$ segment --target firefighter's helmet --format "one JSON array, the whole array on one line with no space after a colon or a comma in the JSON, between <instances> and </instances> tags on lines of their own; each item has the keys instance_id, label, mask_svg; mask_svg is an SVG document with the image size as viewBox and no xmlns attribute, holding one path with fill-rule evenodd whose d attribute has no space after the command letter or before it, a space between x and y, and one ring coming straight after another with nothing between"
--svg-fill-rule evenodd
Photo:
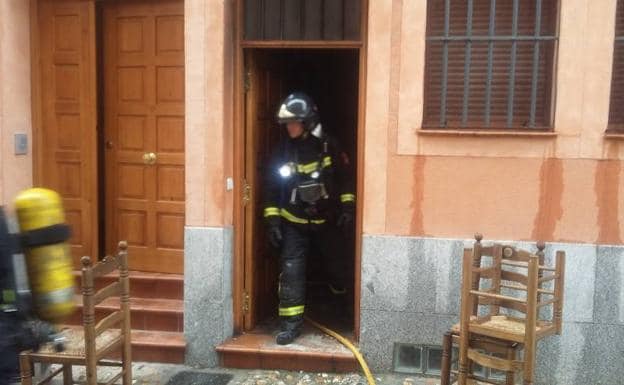
<instances>
[{"instance_id":1,"label":"firefighter's helmet","mask_svg":"<svg viewBox=\"0 0 624 385\"><path fill-rule=\"evenodd\" d=\"M302 122L305 130L311 131L316 127L319 122L318 108L310 96L302 92L294 92L287 96L280 105L276 115L277 121L278 123L283 124L294 121L298 121Z\"/></svg>"}]
</instances>

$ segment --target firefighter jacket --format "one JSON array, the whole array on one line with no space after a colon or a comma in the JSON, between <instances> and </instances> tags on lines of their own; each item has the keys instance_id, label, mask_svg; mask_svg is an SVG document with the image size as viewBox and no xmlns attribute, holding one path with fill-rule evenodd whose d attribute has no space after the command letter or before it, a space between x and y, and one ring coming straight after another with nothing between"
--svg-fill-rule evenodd
<instances>
[{"instance_id":1,"label":"firefighter jacket","mask_svg":"<svg viewBox=\"0 0 624 385\"><path fill-rule=\"evenodd\" d=\"M355 200L353 179L349 160L346 154L340 151L335 140L330 137L320 139L306 131L300 138L281 141L272 155L264 186L264 217L269 221L280 217L290 223L320 225L335 217L341 206L349 206L352 210Z\"/></svg>"}]
</instances>

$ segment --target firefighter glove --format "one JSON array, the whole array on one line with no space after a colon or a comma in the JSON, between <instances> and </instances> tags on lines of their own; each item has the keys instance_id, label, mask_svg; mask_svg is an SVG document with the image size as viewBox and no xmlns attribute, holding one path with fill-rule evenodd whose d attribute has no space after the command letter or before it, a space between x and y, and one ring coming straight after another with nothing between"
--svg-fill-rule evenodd
<instances>
[{"instance_id":1,"label":"firefighter glove","mask_svg":"<svg viewBox=\"0 0 624 385\"><path fill-rule=\"evenodd\" d=\"M273 247L278 248L280 247L283 238L281 229L280 225L280 221L279 217L274 217L276 218L271 218L267 219L269 241Z\"/></svg>"},{"instance_id":2,"label":"firefighter glove","mask_svg":"<svg viewBox=\"0 0 624 385\"><path fill-rule=\"evenodd\" d=\"M354 219L354 209L353 205L349 204L350 205L343 205L342 211L337 221L337 227L341 227L345 230L346 230L350 229L353 223Z\"/></svg>"}]
</instances>

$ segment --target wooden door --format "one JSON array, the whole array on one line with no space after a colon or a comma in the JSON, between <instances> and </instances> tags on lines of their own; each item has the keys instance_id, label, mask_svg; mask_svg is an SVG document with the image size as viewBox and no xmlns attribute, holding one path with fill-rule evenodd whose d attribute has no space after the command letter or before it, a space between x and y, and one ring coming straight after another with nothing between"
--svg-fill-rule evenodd
<instances>
[{"instance_id":1,"label":"wooden door","mask_svg":"<svg viewBox=\"0 0 624 385\"><path fill-rule=\"evenodd\" d=\"M245 170L244 175L248 188L244 219L244 290L248 300L248 308L244 313L244 330L252 330L258 321L277 314L277 298L278 252L270 247L266 239L263 216L262 180L268 171L269 158L280 137L280 131L275 122L275 114L277 106L285 91L281 65L269 52L261 50L245 51L245 89Z\"/></svg>"},{"instance_id":2,"label":"wooden door","mask_svg":"<svg viewBox=\"0 0 624 385\"><path fill-rule=\"evenodd\" d=\"M184 157L184 30L183 1L123 1L103 2L104 40L104 86L106 202L106 248L111 253L119 240L126 239L129 245L129 267L134 270L174 273L183 273L183 253L185 198Z\"/></svg>"},{"instance_id":3,"label":"wooden door","mask_svg":"<svg viewBox=\"0 0 624 385\"><path fill-rule=\"evenodd\" d=\"M37 167L35 185L47 187L57 191L62 195L67 221L73 231L70 242L75 268L80 266L79 259L85 255L97 257L98 236L97 195L98 190L97 169L97 123L95 59L95 10L93 1L61 1L43 0L38 3L39 46L40 66L36 71L40 78L40 126L36 128Z\"/></svg>"}]
</instances>

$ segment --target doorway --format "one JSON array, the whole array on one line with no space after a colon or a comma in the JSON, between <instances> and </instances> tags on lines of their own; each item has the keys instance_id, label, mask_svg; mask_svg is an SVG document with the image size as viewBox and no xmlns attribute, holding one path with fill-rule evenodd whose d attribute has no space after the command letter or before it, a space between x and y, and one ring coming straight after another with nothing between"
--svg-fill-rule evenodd
<instances>
[{"instance_id":1,"label":"doorway","mask_svg":"<svg viewBox=\"0 0 624 385\"><path fill-rule=\"evenodd\" d=\"M39 82L37 107L40 130L35 133L35 184L52 188L61 194L72 231L71 245L75 268L79 268L81 256L101 257L114 251L119 240L128 240L131 270L181 274L183 270L183 240L185 200L184 163L184 4L182 0L81 1L77 0L60 1L38 0L36 9L38 21L37 25L38 67L34 71Z\"/></svg>"},{"instance_id":2,"label":"doorway","mask_svg":"<svg viewBox=\"0 0 624 385\"><path fill-rule=\"evenodd\" d=\"M358 49L247 48L243 50L245 74L244 81L244 111L243 115L244 135L244 221L243 225L244 283L243 332L265 333L271 334L277 327L279 252L270 246L266 236L263 217L263 178L269 171L267 167L270 156L281 139L286 139L286 130L275 122L275 114L281 100L291 92L302 91L311 96L318 106L323 128L327 133L337 139L350 162L354 181L357 168L357 142L360 53ZM313 249L307 260L306 315L352 338L354 333L355 251L355 230L341 234L342 245L336 245L336 258L343 258L345 267L342 284L346 289L346 294L336 296L329 288L326 268L314 260L319 260Z\"/></svg>"}]
</instances>

